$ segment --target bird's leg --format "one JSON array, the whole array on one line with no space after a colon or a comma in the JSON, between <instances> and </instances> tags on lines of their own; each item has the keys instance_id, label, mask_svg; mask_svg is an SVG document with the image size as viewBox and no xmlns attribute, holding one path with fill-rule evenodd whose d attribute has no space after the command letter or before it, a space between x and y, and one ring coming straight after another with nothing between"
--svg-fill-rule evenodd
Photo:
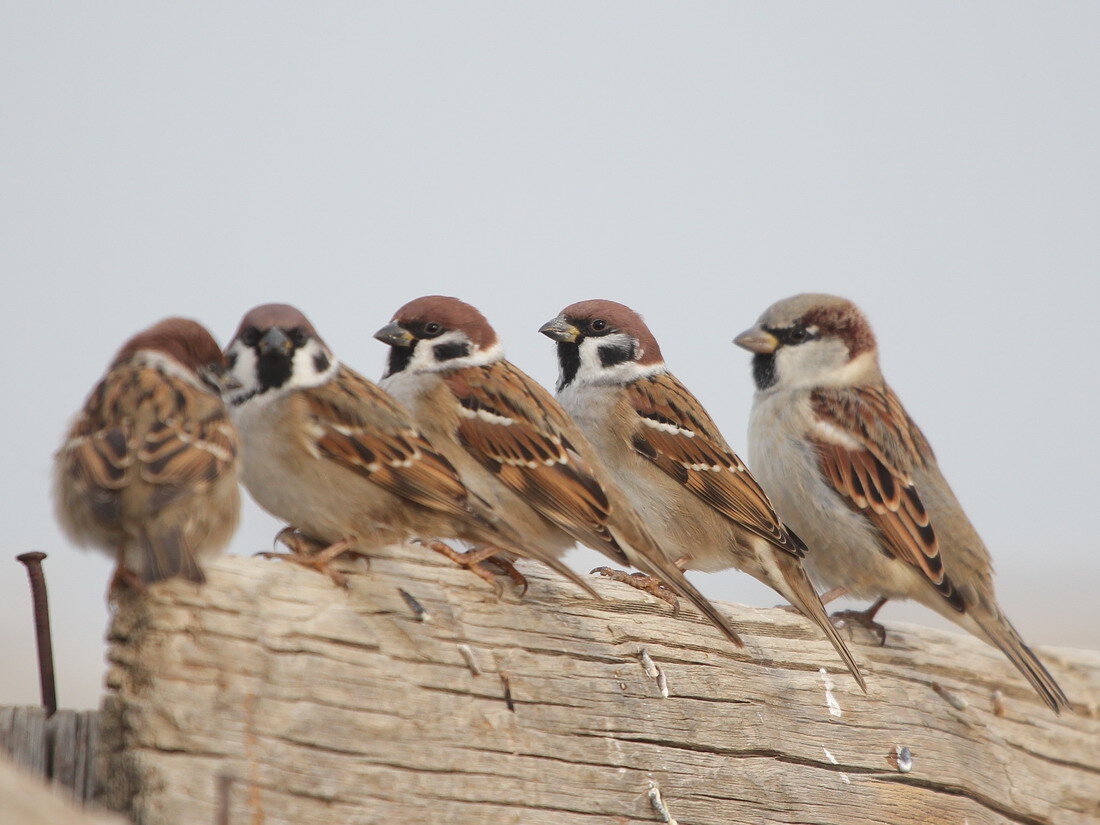
<instances>
[{"instance_id":1,"label":"bird's leg","mask_svg":"<svg viewBox=\"0 0 1100 825\"><path fill-rule=\"evenodd\" d=\"M612 579L648 593L666 602L672 606L675 612L679 610L677 595L657 578L641 572L630 573L610 567L602 566L592 570L590 574L598 574Z\"/></svg>"},{"instance_id":2,"label":"bird's leg","mask_svg":"<svg viewBox=\"0 0 1100 825\"><path fill-rule=\"evenodd\" d=\"M265 558L275 558L290 562L326 575L338 586L344 588L348 587L348 580L346 575L331 568L331 564L338 556L354 547L357 540L353 537L349 537L335 543L328 545L306 536L292 527L286 527L276 535L275 541L281 543L289 549L290 553L262 552L255 555Z\"/></svg>"},{"instance_id":3,"label":"bird's leg","mask_svg":"<svg viewBox=\"0 0 1100 825\"><path fill-rule=\"evenodd\" d=\"M527 585L525 577L507 560L497 556L501 549L490 545L483 546L464 552L458 552L442 541L418 539L416 542L444 556L456 564L469 570L492 586L498 598L503 594L503 589L493 574L483 566L482 562L489 561L506 572L517 586L522 588L522 593L526 593Z\"/></svg>"},{"instance_id":4,"label":"bird's leg","mask_svg":"<svg viewBox=\"0 0 1100 825\"><path fill-rule=\"evenodd\" d=\"M874 620L876 615L889 599L880 596L870 607L863 611L856 611L852 610L842 611L832 614L830 618L834 623L839 625L852 624L863 627L878 638L880 646L885 645L886 639L886 628Z\"/></svg>"},{"instance_id":5,"label":"bird's leg","mask_svg":"<svg viewBox=\"0 0 1100 825\"><path fill-rule=\"evenodd\" d=\"M820 600L823 606L828 604L836 599L844 597L848 594L848 589L843 586L835 587L820 595Z\"/></svg>"}]
</instances>

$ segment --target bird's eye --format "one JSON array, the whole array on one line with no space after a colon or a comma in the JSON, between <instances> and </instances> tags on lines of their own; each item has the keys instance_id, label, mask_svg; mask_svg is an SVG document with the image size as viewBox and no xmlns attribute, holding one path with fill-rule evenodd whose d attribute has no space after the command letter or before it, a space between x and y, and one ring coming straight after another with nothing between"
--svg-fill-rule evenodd
<instances>
[{"instance_id":1,"label":"bird's eye","mask_svg":"<svg viewBox=\"0 0 1100 825\"><path fill-rule=\"evenodd\" d=\"M308 337L305 331L300 327L296 327L288 331L288 336L296 348L297 347L302 347L306 342Z\"/></svg>"},{"instance_id":2,"label":"bird's eye","mask_svg":"<svg viewBox=\"0 0 1100 825\"><path fill-rule=\"evenodd\" d=\"M254 327L249 327L242 332L240 339L243 344L248 347L253 347L258 343L260 335L258 329Z\"/></svg>"},{"instance_id":3,"label":"bird's eye","mask_svg":"<svg viewBox=\"0 0 1100 825\"><path fill-rule=\"evenodd\" d=\"M430 322L424 325L424 333L429 336L436 336L443 330L440 324L436 322Z\"/></svg>"},{"instance_id":4,"label":"bird's eye","mask_svg":"<svg viewBox=\"0 0 1100 825\"><path fill-rule=\"evenodd\" d=\"M799 344L804 342L808 339L809 335L806 329L802 327L795 327L790 332L788 337L792 344Z\"/></svg>"},{"instance_id":5,"label":"bird's eye","mask_svg":"<svg viewBox=\"0 0 1100 825\"><path fill-rule=\"evenodd\" d=\"M590 322L590 328L592 331L599 332L604 331L607 327L607 322L603 319L595 319Z\"/></svg>"}]
</instances>

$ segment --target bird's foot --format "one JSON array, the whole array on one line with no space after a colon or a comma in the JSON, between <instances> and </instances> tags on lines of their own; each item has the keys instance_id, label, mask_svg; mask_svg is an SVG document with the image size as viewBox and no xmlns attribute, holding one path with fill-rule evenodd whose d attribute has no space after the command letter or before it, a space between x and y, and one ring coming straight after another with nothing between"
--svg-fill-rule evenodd
<instances>
[{"instance_id":1,"label":"bird's foot","mask_svg":"<svg viewBox=\"0 0 1100 825\"><path fill-rule=\"evenodd\" d=\"M528 584L526 579L515 567L511 561L498 554L503 552L500 548L489 545L480 547L464 552L458 552L442 541L421 539L416 542L444 556L459 566L469 570L492 586L499 599L503 594L503 588L493 573L484 566L483 562L489 562L507 574L517 588L521 588L521 595L526 595Z\"/></svg>"},{"instance_id":2,"label":"bird's foot","mask_svg":"<svg viewBox=\"0 0 1100 825\"><path fill-rule=\"evenodd\" d=\"M640 572L630 573L610 567L603 566L592 569L591 574L598 574L612 579L648 593L670 604L676 612L679 608L678 599L675 593L655 577Z\"/></svg>"},{"instance_id":3,"label":"bird's foot","mask_svg":"<svg viewBox=\"0 0 1100 825\"><path fill-rule=\"evenodd\" d=\"M254 555L264 558L280 559L310 569L327 576L339 587L346 588L350 585L347 575L331 568L331 563L339 556L355 546L355 538L347 538L333 544L327 545L308 537L291 527L286 527L274 539L288 548L290 553L270 552L261 552Z\"/></svg>"},{"instance_id":4,"label":"bird's foot","mask_svg":"<svg viewBox=\"0 0 1100 825\"><path fill-rule=\"evenodd\" d=\"M490 563L509 576L512 581L514 586L520 590L520 596L525 596L528 589L528 582L525 576L516 568L511 560L501 555L502 551L498 548L488 546L480 549L482 552L491 550L495 552L487 556L484 560Z\"/></svg>"},{"instance_id":5,"label":"bird's foot","mask_svg":"<svg viewBox=\"0 0 1100 825\"><path fill-rule=\"evenodd\" d=\"M886 598L880 598L864 611L847 610L834 613L829 617L836 627L841 627L854 625L866 629L871 635L877 639L879 646L885 646L887 635L886 627L875 620L875 616L886 602Z\"/></svg>"}]
</instances>

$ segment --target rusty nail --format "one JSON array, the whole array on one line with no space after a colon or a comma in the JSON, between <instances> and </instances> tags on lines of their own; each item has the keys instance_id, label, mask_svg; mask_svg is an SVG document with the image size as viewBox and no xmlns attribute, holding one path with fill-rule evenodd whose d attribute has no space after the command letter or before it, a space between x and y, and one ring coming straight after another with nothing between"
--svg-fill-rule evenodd
<instances>
[{"instance_id":1,"label":"rusty nail","mask_svg":"<svg viewBox=\"0 0 1100 825\"><path fill-rule=\"evenodd\" d=\"M56 711L57 706L51 633L46 586L41 562L48 556L44 553L35 551L18 555L15 559L26 566L31 587L36 634L41 695L47 718L51 717Z\"/></svg>"},{"instance_id":2,"label":"rusty nail","mask_svg":"<svg viewBox=\"0 0 1100 825\"><path fill-rule=\"evenodd\" d=\"M430 612L411 594L402 588L398 588L399 592L406 603L410 608L419 622L428 622L431 618Z\"/></svg>"},{"instance_id":3,"label":"rusty nail","mask_svg":"<svg viewBox=\"0 0 1100 825\"><path fill-rule=\"evenodd\" d=\"M514 701L512 696L510 678L506 673L500 671L499 676L503 689L504 697L508 710L514 713L515 709Z\"/></svg>"}]
</instances>

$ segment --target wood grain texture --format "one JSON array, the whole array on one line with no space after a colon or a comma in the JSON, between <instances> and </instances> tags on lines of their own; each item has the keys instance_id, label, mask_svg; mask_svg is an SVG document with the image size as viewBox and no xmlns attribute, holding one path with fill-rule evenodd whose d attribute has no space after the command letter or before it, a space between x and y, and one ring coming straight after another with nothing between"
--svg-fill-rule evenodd
<instances>
[{"instance_id":1,"label":"wood grain texture","mask_svg":"<svg viewBox=\"0 0 1100 825\"><path fill-rule=\"evenodd\" d=\"M527 597L496 597L482 581L421 548L394 547L358 567L346 592L321 575L281 562L225 557L208 566L206 586L165 581L120 605L110 635L109 691L102 714L104 801L147 825L215 822L219 776L230 776L230 821L236 825L411 823L599 825L671 821L694 825L735 823L1075 825L1100 821L1100 652L1046 649L1041 653L1075 704L1075 713L1054 717L999 654L968 636L892 625L885 648L864 640L855 647L871 690L865 697L810 622L781 610L723 606L747 640L737 651L685 604L676 616L665 604L617 583L595 582L607 601L599 602L521 562L531 586ZM888 758L897 745L911 749L913 769L902 774ZM430 614L423 622L397 588L411 594ZM1003 716L994 711L993 691L1003 692Z\"/></svg>"},{"instance_id":2,"label":"wood grain texture","mask_svg":"<svg viewBox=\"0 0 1100 825\"><path fill-rule=\"evenodd\" d=\"M40 777L46 778L62 792L81 802L89 801L95 793L95 762L98 749L98 711L59 710L48 720L41 706L0 706L0 751L8 754L14 763Z\"/></svg>"}]
</instances>

